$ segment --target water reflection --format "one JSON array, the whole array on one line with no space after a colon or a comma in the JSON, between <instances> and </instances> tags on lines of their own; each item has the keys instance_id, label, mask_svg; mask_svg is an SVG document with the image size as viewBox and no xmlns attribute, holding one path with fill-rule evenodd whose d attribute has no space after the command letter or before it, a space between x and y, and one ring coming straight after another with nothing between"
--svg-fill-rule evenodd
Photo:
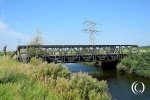
<instances>
[{"instance_id":1,"label":"water reflection","mask_svg":"<svg viewBox=\"0 0 150 100\"><path fill-rule=\"evenodd\" d=\"M75 63L68 63L64 64L66 65L68 69L72 72L90 72L99 71L99 68L91 66L87 66Z\"/></svg>"}]
</instances>

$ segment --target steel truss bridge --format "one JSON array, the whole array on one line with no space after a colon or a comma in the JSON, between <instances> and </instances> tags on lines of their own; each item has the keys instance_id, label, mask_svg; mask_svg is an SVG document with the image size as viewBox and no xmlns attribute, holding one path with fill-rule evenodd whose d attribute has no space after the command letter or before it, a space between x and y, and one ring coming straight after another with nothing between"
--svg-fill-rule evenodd
<instances>
[{"instance_id":1,"label":"steel truss bridge","mask_svg":"<svg viewBox=\"0 0 150 100\"><path fill-rule=\"evenodd\" d=\"M122 58L127 55L131 55L139 52L138 47L138 45L21 45L17 47L17 51L13 54L11 58L14 57L20 61L29 62L32 57L40 58L44 60L44 61L51 62L62 62L66 63L71 62L83 62L100 61L118 61Z\"/></svg>"}]
</instances>

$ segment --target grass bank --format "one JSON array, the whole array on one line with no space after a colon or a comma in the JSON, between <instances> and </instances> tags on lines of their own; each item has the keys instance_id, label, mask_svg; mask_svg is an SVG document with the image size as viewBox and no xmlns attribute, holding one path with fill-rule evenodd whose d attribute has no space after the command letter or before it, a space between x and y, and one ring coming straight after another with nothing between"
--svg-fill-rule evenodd
<instances>
[{"instance_id":1,"label":"grass bank","mask_svg":"<svg viewBox=\"0 0 150 100\"><path fill-rule=\"evenodd\" d=\"M62 65L56 64L52 64L54 63L48 64L38 59L32 58L30 64L26 64L18 62L14 60L11 60L6 57L7 58L1 58L0 61L0 96L1 100L23 100L53 100L111 100L111 96L108 91L108 85L106 81L99 81L96 79L84 73L70 73L67 68L60 66Z\"/></svg>"},{"instance_id":2,"label":"grass bank","mask_svg":"<svg viewBox=\"0 0 150 100\"><path fill-rule=\"evenodd\" d=\"M124 71L128 73L133 73L140 76L149 77L150 79L150 51L146 51L148 52L143 52L136 54L134 54L134 55L123 58L119 64L117 65L117 69L120 71Z\"/></svg>"},{"instance_id":3,"label":"grass bank","mask_svg":"<svg viewBox=\"0 0 150 100\"><path fill-rule=\"evenodd\" d=\"M94 66L96 62L80 62L78 63L84 65L89 66Z\"/></svg>"}]
</instances>

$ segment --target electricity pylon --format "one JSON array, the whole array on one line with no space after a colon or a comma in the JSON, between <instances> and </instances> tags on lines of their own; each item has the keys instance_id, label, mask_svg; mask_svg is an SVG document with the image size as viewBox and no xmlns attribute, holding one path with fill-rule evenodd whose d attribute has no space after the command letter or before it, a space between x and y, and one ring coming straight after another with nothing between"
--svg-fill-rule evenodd
<instances>
[{"instance_id":1,"label":"electricity pylon","mask_svg":"<svg viewBox=\"0 0 150 100\"><path fill-rule=\"evenodd\" d=\"M85 24L89 27L86 27L88 28L81 30L87 33L89 33L89 45L95 45L95 35L98 31L99 33L99 31L95 29L95 27L97 24L97 23L84 19L86 20L82 23Z\"/></svg>"}]
</instances>

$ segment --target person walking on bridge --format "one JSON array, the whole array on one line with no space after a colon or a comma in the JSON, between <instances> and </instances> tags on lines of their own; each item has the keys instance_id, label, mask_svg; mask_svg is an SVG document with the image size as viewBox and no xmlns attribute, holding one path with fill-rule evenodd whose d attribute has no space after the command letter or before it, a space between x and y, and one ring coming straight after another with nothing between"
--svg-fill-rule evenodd
<instances>
[{"instance_id":1,"label":"person walking on bridge","mask_svg":"<svg viewBox=\"0 0 150 100\"><path fill-rule=\"evenodd\" d=\"M4 58L6 55L6 51L7 45L5 45L3 49L4 54Z\"/></svg>"}]
</instances>

